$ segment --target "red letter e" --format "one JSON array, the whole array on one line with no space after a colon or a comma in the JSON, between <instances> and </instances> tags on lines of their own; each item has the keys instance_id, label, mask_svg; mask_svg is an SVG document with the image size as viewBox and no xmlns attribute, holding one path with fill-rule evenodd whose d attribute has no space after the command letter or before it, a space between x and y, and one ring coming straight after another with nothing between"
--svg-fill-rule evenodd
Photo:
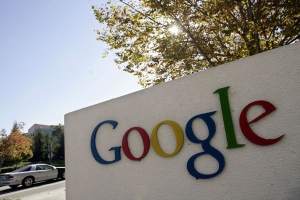
<instances>
[{"instance_id":1,"label":"red letter e","mask_svg":"<svg viewBox=\"0 0 300 200\"><path fill-rule=\"evenodd\" d=\"M241 129L245 137L251 142L255 144L263 146L270 145L271 145L279 141L283 136L282 134L280 137L273 139L267 139L260 137L253 132L249 125L261 119L275 110L276 110L275 106L269 102L261 100L259 101L255 101L249 104L242 110L239 121ZM250 122L248 122L247 117L247 113L250 108L255 105L259 105L262 106L265 110L265 112Z\"/></svg>"}]
</instances>

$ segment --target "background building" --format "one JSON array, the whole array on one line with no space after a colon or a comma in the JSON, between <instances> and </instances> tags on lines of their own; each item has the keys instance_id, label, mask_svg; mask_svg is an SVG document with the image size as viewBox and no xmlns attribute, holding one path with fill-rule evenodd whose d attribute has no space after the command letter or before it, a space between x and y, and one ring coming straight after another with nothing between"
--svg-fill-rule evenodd
<instances>
[{"instance_id":1,"label":"background building","mask_svg":"<svg viewBox=\"0 0 300 200\"><path fill-rule=\"evenodd\" d=\"M42 133L44 134L48 133L52 133L53 129L56 126L52 125L45 125L39 124L35 124L29 128L28 131L28 135L32 136L36 135L34 134L38 132L36 131L40 128Z\"/></svg>"}]
</instances>

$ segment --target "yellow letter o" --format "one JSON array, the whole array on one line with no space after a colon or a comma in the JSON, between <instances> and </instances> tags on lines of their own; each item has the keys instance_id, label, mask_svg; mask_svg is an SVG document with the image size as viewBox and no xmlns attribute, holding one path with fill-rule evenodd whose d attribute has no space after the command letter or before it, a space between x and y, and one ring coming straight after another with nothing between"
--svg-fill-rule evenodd
<instances>
[{"instance_id":1,"label":"yellow letter o","mask_svg":"<svg viewBox=\"0 0 300 200\"><path fill-rule=\"evenodd\" d=\"M171 157L177 154L181 149L183 145L184 138L183 133L181 127L175 122L170 120L166 120L157 124L154 128L152 132L151 139L151 143L152 147L157 154L163 157ZM158 130L161 125L164 125L162 124L166 124L168 125L172 128L176 138L177 143L174 152L170 154L164 152L161 147L158 140Z\"/></svg>"}]
</instances>

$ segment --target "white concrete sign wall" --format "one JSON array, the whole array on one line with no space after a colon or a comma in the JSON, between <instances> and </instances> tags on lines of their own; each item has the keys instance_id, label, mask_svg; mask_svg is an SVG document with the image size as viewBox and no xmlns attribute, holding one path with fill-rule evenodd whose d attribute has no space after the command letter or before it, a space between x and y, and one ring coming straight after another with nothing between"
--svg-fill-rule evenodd
<instances>
[{"instance_id":1,"label":"white concrete sign wall","mask_svg":"<svg viewBox=\"0 0 300 200\"><path fill-rule=\"evenodd\" d=\"M69 113L65 115L66 179L66 192L68 200L82 200L117 199L128 200L141 199L145 200L220 199L226 200L239 199L299 199L300 195L300 73L300 43L294 44L230 63L115 99Z\"/></svg>"}]
</instances>

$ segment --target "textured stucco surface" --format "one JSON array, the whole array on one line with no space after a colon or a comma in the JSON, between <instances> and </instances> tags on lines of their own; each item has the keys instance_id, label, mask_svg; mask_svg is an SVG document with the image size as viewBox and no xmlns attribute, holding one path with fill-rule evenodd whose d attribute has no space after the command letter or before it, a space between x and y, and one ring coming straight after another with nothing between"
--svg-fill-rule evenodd
<instances>
[{"instance_id":1,"label":"textured stucco surface","mask_svg":"<svg viewBox=\"0 0 300 200\"><path fill-rule=\"evenodd\" d=\"M265 200L282 199L299 199L300 195L300 98L300 43L291 45L223 65L209 70L182 78L118 98L69 113L65 115L66 179L66 194L68 200L80 200L119 199L126 200L145 199L150 200L167 199L171 200L194 199L221 199L225 200L240 199L254 200L261 199ZM193 155L202 151L201 145L189 142L185 136L182 150L174 157L166 158L157 155L151 147L146 157L140 161L130 161L121 150L121 160L111 165L102 165L95 161L90 150L90 140L92 132L96 125L105 120L114 120L118 122L117 128L113 130L110 125L104 125L99 130L96 141L98 150L103 158L109 160L113 160L113 154L107 150L115 146L121 146L123 134L130 128L136 126L144 128L149 136L156 124L164 120L172 120L177 122L184 132L187 121L195 115L213 111L218 111L213 116L217 129L211 144L225 156L225 167L221 174L211 179L197 180L188 173L186 166L188 159ZM239 124L239 117L242 109L247 105L255 100L263 100L271 102L276 108L274 112L254 124L252 128L260 137L275 138L283 134L283 138L276 144L269 146L258 146L247 140L242 133ZM246 146L236 149L226 149L227 145L219 98L213 91L230 85L228 93L237 140ZM159 130L160 144L166 152L172 152L175 145L175 138L166 126ZM196 163L198 170L204 173L213 173L218 167L218 163L209 156L203 156ZM134 155L139 156L142 152L142 143L138 134L132 132L129 137L129 144ZM205 139L207 135L205 124L200 121L195 126L199 138ZM254 107L249 114L249 119L259 115L263 110L259 107Z\"/></svg>"}]
</instances>

